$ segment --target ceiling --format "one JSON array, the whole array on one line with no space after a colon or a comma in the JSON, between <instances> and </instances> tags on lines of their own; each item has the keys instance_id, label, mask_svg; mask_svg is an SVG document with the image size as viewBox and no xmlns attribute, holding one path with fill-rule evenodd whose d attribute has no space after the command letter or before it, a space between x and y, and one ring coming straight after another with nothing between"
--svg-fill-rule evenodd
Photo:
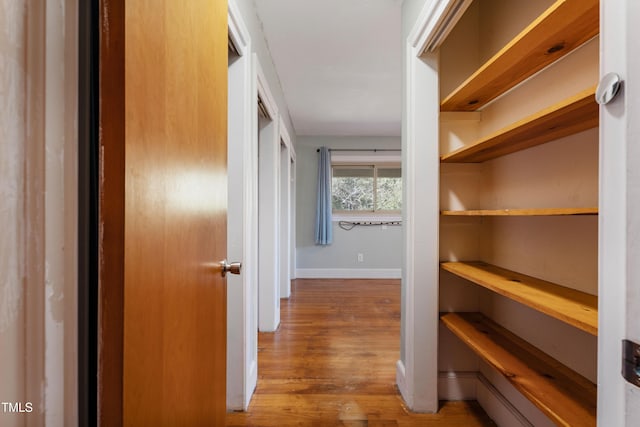
<instances>
[{"instance_id":1,"label":"ceiling","mask_svg":"<svg viewBox=\"0 0 640 427\"><path fill-rule=\"evenodd\" d=\"M297 135L358 136L400 136L401 120L401 0L254 0L256 9L263 26L264 34L280 80Z\"/></svg>"}]
</instances>

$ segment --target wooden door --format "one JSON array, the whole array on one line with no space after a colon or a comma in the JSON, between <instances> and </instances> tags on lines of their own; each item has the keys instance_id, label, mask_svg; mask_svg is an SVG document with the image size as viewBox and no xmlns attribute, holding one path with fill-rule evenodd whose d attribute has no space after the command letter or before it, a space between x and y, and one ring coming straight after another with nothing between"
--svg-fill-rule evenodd
<instances>
[{"instance_id":1,"label":"wooden door","mask_svg":"<svg viewBox=\"0 0 640 427\"><path fill-rule=\"evenodd\" d=\"M148 426L223 426L226 419L226 287L218 262L226 257L227 143L227 8L225 0L102 0L100 37L101 143L102 150L101 195L102 253L100 263L100 306L99 417L102 425Z\"/></svg>"}]
</instances>

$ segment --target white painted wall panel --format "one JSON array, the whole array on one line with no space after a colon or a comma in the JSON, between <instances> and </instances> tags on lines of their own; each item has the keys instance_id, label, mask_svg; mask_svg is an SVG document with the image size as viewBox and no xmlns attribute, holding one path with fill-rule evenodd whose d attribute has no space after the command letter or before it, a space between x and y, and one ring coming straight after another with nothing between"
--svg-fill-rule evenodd
<instances>
[{"instance_id":1,"label":"white painted wall panel","mask_svg":"<svg viewBox=\"0 0 640 427\"><path fill-rule=\"evenodd\" d=\"M25 372L24 297L23 286L24 264L24 234L25 230L23 189L26 110L26 66L25 62L26 36L26 10L24 1L2 0L0 4L0 95L0 166L0 222L2 229L0 236L0 362L0 398L4 401L24 401L26 397L24 378ZM25 416L5 414L0 410L0 424L10 427L22 425Z\"/></svg>"},{"instance_id":2,"label":"white painted wall panel","mask_svg":"<svg viewBox=\"0 0 640 427\"><path fill-rule=\"evenodd\" d=\"M0 407L0 424L4 426L42 425L51 426L72 426L77 424L77 209L77 5L75 0L61 0L35 4L18 1L0 1L0 131L0 219L3 229L0 239L0 401L20 404L23 410L29 402L33 412L12 414Z\"/></svg>"},{"instance_id":3,"label":"white painted wall panel","mask_svg":"<svg viewBox=\"0 0 640 427\"><path fill-rule=\"evenodd\" d=\"M315 137L306 136L298 138L296 165L296 205L297 269L327 270L344 269L362 270L383 269L401 269L402 226L389 226L357 227L349 231L341 229L337 222L333 222L333 244L326 246L314 245L314 229L316 202L317 170L317 147L370 149L375 148L400 149L398 137ZM358 262L357 253L363 253L363 262ZM339 151L332 155L340 155Z\"/></svg>"},{"instance_id":4,"label":"white painted wall panel","mask_svg":"<svg viewBox=\"0 0 640 427\"><path fill-rule=\"evenodd\" d=\"M629 222L627 226L629 250L627 261L629 268L629 275L627 285L627 308L626 312L627 338L640 344L640 325L638 321L638 312L640 312L640 267L637 261L640 256L640 249L638 245L640 238L640 171L637 165L640 160L640 148L638 144L640 137L640 123L638 119L640 115L640 61L637 42L640 38L640 29L637 24L640 17L640 6L637 1L627 1L627 49L626 53L628 62L627 67L628 78L627 83L628 115L627 119L629 124L627 131L628 157L628 193L629 207L628 214ZM640 418L640 388L626 383L626 426L631 426L637 423Z\"/></svg>"}]
</instances>

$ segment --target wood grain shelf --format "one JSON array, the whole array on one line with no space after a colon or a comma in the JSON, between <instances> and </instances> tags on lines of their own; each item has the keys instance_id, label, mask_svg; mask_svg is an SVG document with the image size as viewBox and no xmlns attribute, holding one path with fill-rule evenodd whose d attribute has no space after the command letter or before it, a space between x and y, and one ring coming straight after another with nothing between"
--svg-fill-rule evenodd
<instances>
[{"instance_id":1,"label":"wood grain shelf","mask_svg":"<svg viewBox=\"0 0 640 427\"><path fill-rule=\"evenodd\" d=\"M598 335L598 300L596 296L492 265L482 262L441 262L441 268L449 272L506 297L530 307L593 335Z\"/></svg>"},{"instance_id":2,"label":"wood grain shelf","mask_svg":"<svg viewBox=\"0 0 640 427\"><path fill-rule=\"evenodd\" d=\"M515 335L479 313L447 313L440 317L443 323L458 337L486 362L502 374L518 390L553 421L558 425L567 426L596 426L596 418L597 390L596 385Z\"/></svg>"},{"instance_id":3,"label":"wood grain shelf","mask_svg":"<svg viewBox=\"0 0 640 427\"><path fill-rule=\"evenodd\" d=\"M487 210L483 209L479 210L445 210L441 211L441 216L559 216L582 215L598 215L598 207L593 207L591 208L536 208L514 209L507 209Z\"/></svg>"},{"instance_id":4,"label":"wood grain shelf","mask_svg":"<svg viewBox=\"0 0 640 427\"><path fill-rule=\"evenodd\" d=\"M557 1L483 65L441 102L441 111L473 111L480 108L534 74L567 54L599 33L599 0L557 0Z\"/></svg>"},{"instance_id":5,"label":"wood grain shelf","mask_svg":"<svg viewBox=\"0 0 640 427\"><path fill-rule=\"evenodd\" d=\"M589 129L597 127L599 123L599 107L595 100L595 86L512 124L467 146L461 148L441 157L441 163L479 163L545 143Z\"/></svg>"}]
</instances>

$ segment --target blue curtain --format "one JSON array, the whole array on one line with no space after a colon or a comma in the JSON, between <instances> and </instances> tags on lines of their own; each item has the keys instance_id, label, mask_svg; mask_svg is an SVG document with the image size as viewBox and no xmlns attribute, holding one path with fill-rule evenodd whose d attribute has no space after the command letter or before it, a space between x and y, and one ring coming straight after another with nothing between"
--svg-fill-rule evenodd
<instances>
[{"instance_id":1,"label":"blue curtain","mask_svg":"<svg viewBox=\"0 0 640 427\"><path fill-rule=\"evenodd\" d=\"M320 147L319 152L317 189L317 203L315 227L315 241L316 245L328 245L332 243L332 223L331 164L330 152L327 147Z\"/></svg>"}]
</instances>

